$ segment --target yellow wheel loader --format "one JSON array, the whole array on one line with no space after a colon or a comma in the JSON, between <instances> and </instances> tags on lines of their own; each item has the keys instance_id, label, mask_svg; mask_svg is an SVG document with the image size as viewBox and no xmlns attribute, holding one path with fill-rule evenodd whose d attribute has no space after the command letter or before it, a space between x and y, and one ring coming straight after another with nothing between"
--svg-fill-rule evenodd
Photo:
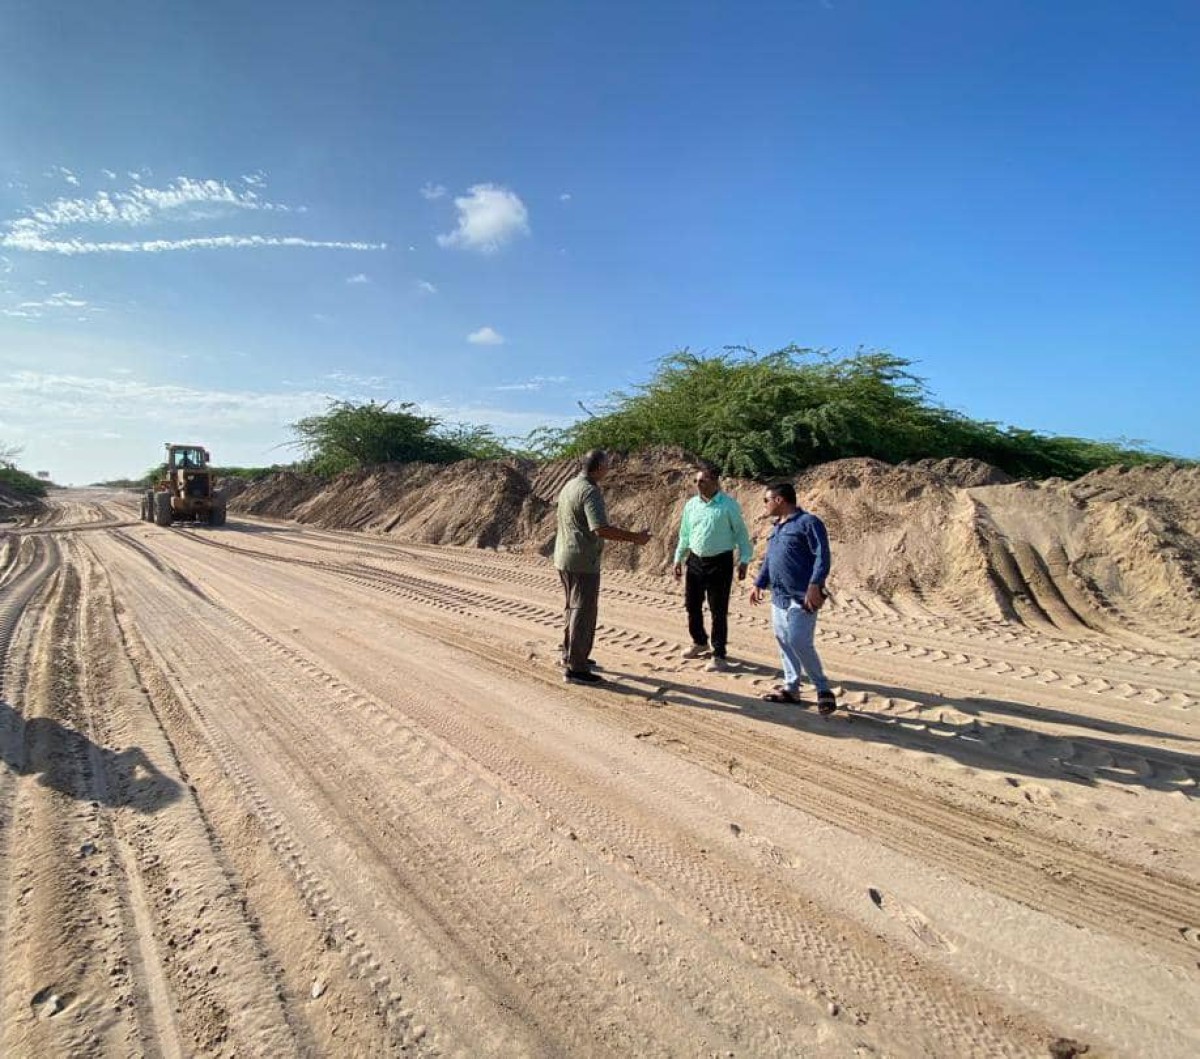
<instances>
[{"instance_id":1,"label":"yellow wheel loader","mask_svg":"<svg viewBox=\"0 0 1200 1059\"><path fill-rule=\"evenodd\" d=\"M222 490L215 488L215 477L209 466L209 452L200 445L167 443L167 459L160 478L143 496L141 504L141 519L166 527L174 521L197 521L216 526L223 525L226 520L226 496Z\"/></svg>"}]
</instances>

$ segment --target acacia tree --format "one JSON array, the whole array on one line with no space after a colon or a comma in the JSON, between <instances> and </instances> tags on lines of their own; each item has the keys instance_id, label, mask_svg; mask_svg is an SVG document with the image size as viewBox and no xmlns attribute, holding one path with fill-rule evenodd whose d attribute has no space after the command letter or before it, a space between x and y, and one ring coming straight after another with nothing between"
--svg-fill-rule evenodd
<instances>
[{"instance_id":1,"label":"acacia tree","mask_svg":"<svg viewBox=\"0 0 1200 1059\"><path fill-rule=\"evenodd\" d=\"M332 475L347 469L391 462L419 462L446 463L472 457L496 460L510 454L503 441L488 428L469 424L444 425L438 418L420 414L415 403L404 402L392 407L392 402L357 404L346 401L331 401L324 414L306 417L290 426L297 439L292 443L305 450L309 469L322 475Z\"/></svg>"}]
</instances>

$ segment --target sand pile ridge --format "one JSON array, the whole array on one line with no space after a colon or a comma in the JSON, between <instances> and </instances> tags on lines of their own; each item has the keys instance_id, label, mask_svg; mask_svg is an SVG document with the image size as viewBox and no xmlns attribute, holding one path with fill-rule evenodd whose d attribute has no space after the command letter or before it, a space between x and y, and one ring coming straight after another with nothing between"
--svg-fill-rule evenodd
<instances>
[{"instance_id":1,"label":"sand pile ridge","mask_svg":"<svg viewBox=\"0 0 1200 1059\"><path fill-rule=\"evenodd\" d=\"M847 459L809 468L795 480L802 505L825 519L836 558L831 587L838 601L978 621L1009 622L1077 635L1092 630L1145 643L1164 636L1186 640L1200 635L1200 468L1174 466L1099 471L1075 481L1014 482L995 468L974 460L928 460L897 467L869 459ZM346 473L330 481L285 472L252 484L231 502L234 511L427 543L494 548L550 554L555 530L554 500L559 490L579 469L573 459L546 463L471 460L449 465L405 464ZM679 450L661 449L616 458L604 490L611 520L619 526L651 529L654 538L644 550L617 545L607 549L607 564L661 574L670 568L681 508L691 494L695 460ZM768 526L760 517L762 483L726 478L723 486L742 503L759 558Z\"/></svg>"}]
</instances>

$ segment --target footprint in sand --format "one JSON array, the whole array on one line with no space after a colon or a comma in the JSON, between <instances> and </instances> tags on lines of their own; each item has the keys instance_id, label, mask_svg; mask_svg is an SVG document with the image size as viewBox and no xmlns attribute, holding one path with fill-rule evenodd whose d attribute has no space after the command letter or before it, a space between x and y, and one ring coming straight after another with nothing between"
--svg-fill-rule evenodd
<instances>
[{"instance_id":1,"label":"footprint in sand","mask_svg":"<svg viewBox=\"0 0 1200 1059\"><path fill-rule=\"evenodd\" d=\"M875 906L887 915L906 926L923 944L949 952L954 951L954 946L915 908L908 906L885 894L879 889L873 887L868 889L868 895Z\"/></svg>"}]
</instances>

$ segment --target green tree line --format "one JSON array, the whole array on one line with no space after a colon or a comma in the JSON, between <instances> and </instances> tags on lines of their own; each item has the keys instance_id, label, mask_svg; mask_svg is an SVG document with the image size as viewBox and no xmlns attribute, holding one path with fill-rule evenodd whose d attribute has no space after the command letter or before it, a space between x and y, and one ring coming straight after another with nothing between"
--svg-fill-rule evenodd
<instances>
[{"instance_id":1,"label":"green tree line","mask_svg":"<svg viewBox=\"0 0 1200 1059\"><path fill-rule=\"evenodd\" d=\"M501 438L486 427L442 424L436 417L420 415L413 404L332 402L326 412L292 424L297 444L306 452L305 468L323 474L386 462L450 462L470 457L495 459L510 456L544 459L579 455L593 447L632 452L658 446L675 446L716 465L724 473L750 478L790 475L810 465L848 457L870 457L891 463L926 458L959 457L980 459L1018 478L1077 477L1099 467L1164 461L1167 457L1134 443L1057 436L970 418L936 403L908 360L885 352L863 351L841 358L793 345L765 355L737 347L712 356L679 351L662 359L650 381L633 389L611 393L597 411L562 429L541 428L522 439Z\"/></svg>"},{"instance_id":2,"label":"green tree line","mask_svg":"<svg viewBox=\"0 0 1200 1059\"><path fill-rule=\"evenodd\" d=\"M849 457L869 457L893 464L917 459L954 457L979 459L1017 478L1077 478L1099 467L1163 462L1173 458L1127 440L1103 441L1056 435L974 419L936 403L910 361L883 351L862 351L844 357L793 345L764 355L741 347L709 355L680 350L660 360L650 380L632 389L612 391L594 411L563 428L541 427L522 438L503 437L486 426L444 422L410 402L330 402L324 411L290 424L291 445L302 453L295 469L325 476L391 462L448 463L470 458L546 460L580 455L593 447L628 452L663 446L679 448L718 467L722 473L755 479L792 475L811 465ZM0 480L16 479L19 489L41 496L45 485L17 470L0 446ZM254 479L283 467L213 468L219 476ZM152 483L162 471L159 465L147 472L134 486Z\"/></svg>"},{"instance_id":3,"label":"green tree line","mask_svg":"<svg viewBox=\"0 0 1200 1059\"><path fill-rule=\"evenodd\" d=\"M841 358L792 345L765 356L742 348L704 357L684 350L663 358L652 380L632 391L612 393L599 414L578 421L553 438L553 447L562 455L579 454L594 446L634 451L656 445L677 445L719 466L725 473L751 477L791 474L813 464L849 457L871 457L891 463L924 458L975 457L1020 478L1077 477L1101 466L1152 462L1166 458L1137 445L1049 435L970 418L936 404L907 359L873 350Z\"/></svg>"}]
</instances>

